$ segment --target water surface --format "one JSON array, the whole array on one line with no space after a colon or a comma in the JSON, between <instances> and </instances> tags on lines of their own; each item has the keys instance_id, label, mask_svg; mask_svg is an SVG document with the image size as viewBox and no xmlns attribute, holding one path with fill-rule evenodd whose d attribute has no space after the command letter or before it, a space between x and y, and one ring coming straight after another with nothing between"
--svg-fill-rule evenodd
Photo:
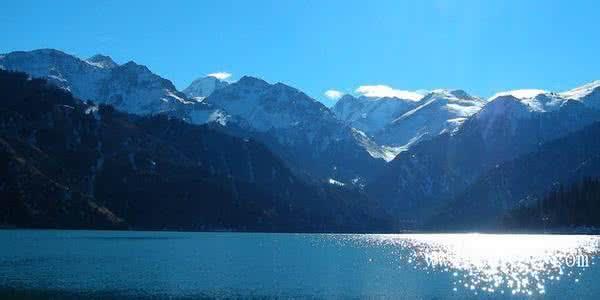
<instances>
[{"instance_id":1,"label":"water surface","mask_svg":"<svg viewBox=\"0 0 600 300\"><path fill-rule=\"evenodd\" d=\"M248 298L361 298L368 297L401 298L546 298L594 299L600 296L600 269L595 262L600 249L600 238L595 236L565 235L408 234L294 234L73 231L43 230L1 230L0 235L0 289L5 295L88 296L131 298L241 297Z\"/></svg>"}]
</instances>

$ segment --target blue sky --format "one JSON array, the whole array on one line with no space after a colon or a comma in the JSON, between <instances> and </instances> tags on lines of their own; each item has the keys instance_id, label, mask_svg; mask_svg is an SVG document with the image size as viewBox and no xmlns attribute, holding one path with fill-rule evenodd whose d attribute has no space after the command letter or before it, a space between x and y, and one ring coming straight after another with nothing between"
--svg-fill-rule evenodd
<instances>
[{"instance_id":1,"label":"blue sky","mask_svg":"<svg viewBox=\"0 0 600 300\"><path fill-rule=\"evenodd\" d=\"M487 97L499 91L526 88L537 88L561 91L600 78L599 2L595 1L522 1L518 0L478 1L461 0L369 1L257 1L115 1L40 1L6 0L0 2L0 52L41 48L57 48L84 58L99 53L110 55L120 64L131 60L147 65L153 71L172 80L180 90L197 77L216 72L230 72L232 81L244 75L258 76L268 81L289 84L324 102L328 101L324 94L329 89L350 93L365 85L386 85L395 89L408 90L443 88L462 88L473 94Z\"/></svg>"}]
</instances>

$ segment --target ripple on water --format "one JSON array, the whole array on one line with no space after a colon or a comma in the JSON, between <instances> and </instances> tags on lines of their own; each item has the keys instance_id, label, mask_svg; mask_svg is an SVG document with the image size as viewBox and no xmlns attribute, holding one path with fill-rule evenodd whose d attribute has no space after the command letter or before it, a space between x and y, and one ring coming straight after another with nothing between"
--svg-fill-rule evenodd
<instances>
[{"instance_id":1,"label":"ripple on water","mask_svg":"<svg viewBox=\"0 0 600 300\"><path fill-rule=\"evenodd\" d=\"M583 272L594 263L595 256L600 250L599 237L576 235L512 235L490 234L383 234L379 235L348 235L339 238L366 246L401 248L405 250L405 257L399 257L402 262L414 265L415 269L442 271L450 273L453 281L453 291L464 289L477 293L525 295L542 295L546 293L546 286L554 281L571 280L578 282Z\"/></svg>"}]
</instances>

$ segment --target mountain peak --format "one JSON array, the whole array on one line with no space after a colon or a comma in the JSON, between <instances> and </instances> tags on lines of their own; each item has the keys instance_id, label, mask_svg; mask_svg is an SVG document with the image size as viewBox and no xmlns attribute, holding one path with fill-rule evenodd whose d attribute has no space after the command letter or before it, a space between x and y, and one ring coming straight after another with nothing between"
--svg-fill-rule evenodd
<instances>
[{"instance_id":1,"label":"mountain peak","mask_svg":"<svg viewBox=\"0 0 600 300\"><path fill-rule=\"evenodd\" d=\"M461 89L436 89L428 92L421 100L427 101L427 99L436 98L444 98L464 100L476 100L481 98L473 96L469 94L465 91Z\"/></svg>"},{"instance_id":2,"label":"mountain peak","mask_svg":"<svg viewBox=\"0 0 600 300\"><path fill-rule=\"evenodd\" d=\"M523 118L529 116L531 111L531 107L520 99L510 94L501 95L494 98L486 105L475 115L475 119L480 120L484 120L493 121L497 119L502 117L517 118Z\"/></svg>"},{"instance_id":3,"label":"mountain peak","mask_svg":"<svg viewBox=\"0 0 600 300\"><path fill-rule=\"evenodd\" d=\"M38 49L30 51L30 53L35 54L50 55L65 56L70 55L60 50L55 49L51 48L41 48L43 49ZM15 51L18 52L27 52L25 51Z\"/></svg>"},{"instance_id":4,"label":"mountain peak","mask_svg":"<svg viewBox=\"0 0 600 300\"><path fill-rule=\"evenodd\" d=\"M499 95L495 97L492 98L493 101L502 102L509 102L511 101L520 102L520 98L516 97L515 95L509 94L502 94L504 95Z\"/></svg>"},{"instance_id":5,"label":"mountain peak","mask_svg":"<svg viewBox=\"0 0 600 300\"><path fill-rule=\"evenodd\" d=\"M87 62L102 68L113 68L118 66L111 57L104 55L100 54L96 54L86 60Z\"/></svg>"},{"instance_id":6,"label":"mountain peak","mask_svg":"<svg viewBox=\"0 0 600 300\"><path fill-rule=\"evenodd\" d=\"M272 85L272 86L274 90L285 91L291 91L299 93L303 93L303 92L294 87L288 85L284 83L278 82ZM317 101L315 100L311 98L312 100Z\"/></svg>"},{"instance_id":7,"label":"mountain peak","mask_svg":"<svg viewBox=\"0 0 600 300\"><path fill-rule=\"evenodd\" d=\"M183 91L183 93L192 98L196 98L198 97L203 98L207 97L211 94L216 90L220 89L228 85L228 82L219 79L219 78L209 75L195 80L186 88Z\"/></svg>"},{"instance_id":8,"label":"mountain peak","mask_svg":"<svg viewBox=\"0 0 600 300\"><path fill-rule=\"evenodd\" d=\"M520 89L516 90L513 90L502 92L497 93L488 100L491 101L499 97L504 96L511 96L514 98L518 99L522 99L533 98L540 94L548 93L547 92L547 91L539 89Z\"/></svg>"},{"instance_id":9,"label":"mountain peak","mask_svg":"<svg viewBox=\"0 0 600 300\"><path fill-rule=\"evenodd\" d=\"M241 85L250 86L268 86L269 84L265 81L256 77L245 75L239 79L237 83Z\"/></svg>"},{"instance_id":10,"label":"mountain peak","mask_svg":"<svg viewBox=\"0 0 600 300\"><path fill-rule=\"evenodd\" d=\"M153 74L147 66L138 64L137 63L133 61L130 61L120 66L123 70L128 70L137 72L142 73L149 73Z\"/></svg>"}]
</instances>

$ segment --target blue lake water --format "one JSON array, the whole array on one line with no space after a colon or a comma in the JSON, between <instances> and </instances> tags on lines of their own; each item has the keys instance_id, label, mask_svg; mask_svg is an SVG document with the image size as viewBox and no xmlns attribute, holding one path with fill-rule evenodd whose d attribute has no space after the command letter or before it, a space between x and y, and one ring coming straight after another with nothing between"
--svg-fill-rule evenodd
<instances>
[{"instance_id":1,"label":"blue lake water","mask_svg":"<svg viewBox=\"0 0 600 300\"><path fill-rule=\"evenodd\" d=\"M596 263L600 248L600 238L595 236L559 235L418 234L379 235L375 234L300 234L139 232L32 230L0 230L0 289L5 293L35 292L39 295L63 296L67 295L136 298L236 297L249 298L417 298L421 299L466 298L517 298L596 299L600 297L600 269Z\"/></svg>"}]
</instances>

